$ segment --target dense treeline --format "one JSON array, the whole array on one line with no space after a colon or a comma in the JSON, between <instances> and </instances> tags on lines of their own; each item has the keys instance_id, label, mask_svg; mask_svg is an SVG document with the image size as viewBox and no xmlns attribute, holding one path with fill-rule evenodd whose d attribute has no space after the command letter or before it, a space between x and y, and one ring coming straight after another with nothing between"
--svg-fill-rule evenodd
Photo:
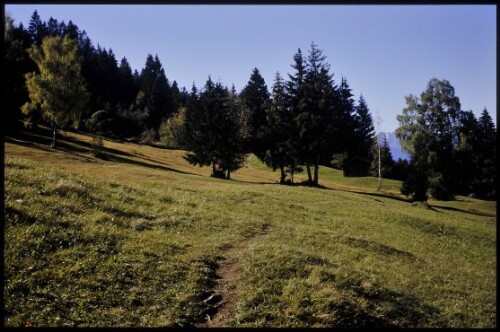
<instances>
[{"instance_id":1,"label":"dense treeline","mask_svg":"<svg viewBox=\"0 0 500 332\"><path fill-rule=\"evenodd\" d=\"M430 80L426 89L419 97L412 95L406 97L407 106L397 118L400 124L396 134L405 150L412 155L407 178L403 183L402 194L411 195L414 200L426 200L429 193L433 198L446 200L453 199L454 194L470 194L483 198L495 198L497 177L496 164L496 129L488 112L485 108L478 120L472 111L463 111L458 97L455 93L453 86L446 80L439 80L435 78Z\"/></svg>"},{"instance_id":2,"label":"dense treeline","mask_svg":"<svg viewBox=\"0 0 500 332\"><path fill-rule=\"evenodd\" d=\"M294 71L285 82L278 71L270 93L257 67L253 70L247 84L238 96L233 87L231 92L219 83L214 85L210 78L200 93L194 88L191 97L191 104L187 108L185 129L188 153L187 160L194 164L203 165L212 165L214 176L223 176L228 178L230 172L242 166L246 154L253 153L268 166L280 170L280 183L287 183L286 178L301 170L301 165L305 166L308 178L307 184L319 185L319 166L330 164L335 153L345 155L342 167L349 167L348 163L353 157L361 158L366 161L360 171L360 175L368 175L374 141L374 127L366 101L361 97L357 104L353 101L351 91L346 79L342 78L340 86L336 85L322 51L313 42L306 59L299 48L293 59L292 67Z\"/></svg>"},{"instance_id":3,"label":"dense treeline","mask_svg":"<svg viewBox=\"0 0 500 332\"><path fill-rule=\"evenodd\" d=\"M59 22L52 17L46 22L42 21L36 10L32 16L27 29L21 24L15 26L11 17L6 17L5 42L6 93L9 97L7 105L6 128L11 131L19 128L19 120L24 118L20 108L30 100L25 79L26 74L40 74L41 68L30 55L30 49L45 54L43 43L47 37L67 37L75 42L77 47L77 62L89 96L76 127L84 130L93 131L122 138L138 136L154 139L158 138L157 132L161 122L176 112L185 103L189 95L185 90L180 91L176 82L169 82L158 56L149 55L141 72L133 72L125 56L118 62L111 48L107 49L98 45L94 46L84 30L80 30L73 22ZM25 118L29 123L53 126L42 113L41 105L33 105ZM60 123L61 128L66 125Z\"/></svg>"},{"instance_id":4,"label":"dense treeline","mask_svg":"<svg viewBox=\"0 0 500 332\"><path fill-rule=\"evenodd\" d=\"M408 106L398 118L400 124L397 133L404 149L411 154L411 162L393 160L387 141L376 139L372 117L366 100L362 95L355 102L347 79L342 76L337 84L322 51L313 42L306 57L299 48L292 58L291 71L285 78L277 71L273 84L269 89L257 68L253 69L247 84L239 93L209 78L200 90L193 84L190 92L168 79L158 56L148 55L143 70L133 72L125 56L118 63L112 50L93 45L86 33L70 21L66 24L52 18L44 23L35 10L27 28L15 25L10 17L6 16L5 47L7 110L5 118L6 128L11 131L19 130L21 121L28 125L42 124L53 128L55 147L57 129L70 126L98 135L139 139L146 143L159 142L167 147L187 149L186 160L195 165L212 166L212 176L230 178L230 173L243 166L247 154L253 153L268 166L280 172L279 183L293 182L293 174L306 170L307 184L319 185L319 165L328 165L343 169L345 176L380 176L404 180L402 192L416 199L426 199L428 194L440 199L450 199L455 194L475 194L481 197L495 197L496 129L486 109L478 120L471 111L463 112L450 84L433 79L420 99L413 96L406 97Z\"/></svg>"}]
</instances>

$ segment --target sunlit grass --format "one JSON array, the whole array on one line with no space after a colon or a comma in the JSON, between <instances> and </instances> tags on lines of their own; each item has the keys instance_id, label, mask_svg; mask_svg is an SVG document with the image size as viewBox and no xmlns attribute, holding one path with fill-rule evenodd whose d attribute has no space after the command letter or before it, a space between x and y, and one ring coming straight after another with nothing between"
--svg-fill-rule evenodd
<instances>
[{"instance_id":1,"label":"sunlit grass","mask_svg":"<svg viewBox=\"0 0 500 332\"><path fill-rule=\"evenodd\" d=\"M254 157L250 157L246 167L235 173L231 181L209 178L210 169L190 166L182 159L183 152L133 144L104 141L109 159L96 159L82 146L90 137L68 132L76 151L43 149L43 144L22 145L14 142L6 143L5 173L4 322L5 326L79 326L83 327L142 326L160 327L182 325L204 318L204 296L216 287L215 270L229 248L245 243L241 256L239 274L234 281L239 300L229 325L255 327L496 327L496 203L461 197L453 202L430 201L430 208L406 203L397 192L400 182L383 180L382 192L376 192L377 178L343 178L340 171L321 168L320 182L326 189L277 185L279 174L268 169Z\"/></svg>"}]
</instances>

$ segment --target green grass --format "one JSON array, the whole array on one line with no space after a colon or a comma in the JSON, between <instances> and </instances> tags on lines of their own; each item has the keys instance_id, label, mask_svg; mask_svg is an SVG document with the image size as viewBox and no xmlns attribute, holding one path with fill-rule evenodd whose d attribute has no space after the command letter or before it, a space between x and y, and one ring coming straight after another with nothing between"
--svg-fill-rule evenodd
<instances>
[{"instance_id":1,"label":"green grass","mask_svg":"<svg viewBox=\"0 0 500 332\"><path fill-rule=\"evenodd\" d=\"M203 299L217 287L216 271L228 251L243 243L238 276L233 280L239 298L228 326L257 327L496 327L496 203L461 197L453 202L430 202L431 208L410 205L397 195L398 181L383 180L383 192L376 193L376 178L343 178L339 171L321 168L320 181L327 189L276 185L278 176L252 157L245 168L234 174L234 180L228 181L208 177L209 169L184 165L181 152L105 141L105 146L130 153L129 160L98 160L84 153L45 150L40 147L6 143L5 167L4 325L8 326L155 327L186 325L204 319L207 309ZM172 170L151 167L149 159Z\"/></svg>"}]
</instances>

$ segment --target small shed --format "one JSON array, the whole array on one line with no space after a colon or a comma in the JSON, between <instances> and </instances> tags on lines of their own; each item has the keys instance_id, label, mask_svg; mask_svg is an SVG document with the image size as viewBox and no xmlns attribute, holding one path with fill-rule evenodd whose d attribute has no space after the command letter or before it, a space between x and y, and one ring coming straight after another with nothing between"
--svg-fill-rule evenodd
<instances>
[{"instance_id":1,"label":"small shed","mask_svg":"<svg viewBox=\"0 0 500 332\"><path fill-rule=\"evenodd\" d=\"M368 176L371 164L371 161L362 157L356 156L349 159L344 163L343 170L343 175L346 177L359 177Z\"/></svg>"}]
</instances>

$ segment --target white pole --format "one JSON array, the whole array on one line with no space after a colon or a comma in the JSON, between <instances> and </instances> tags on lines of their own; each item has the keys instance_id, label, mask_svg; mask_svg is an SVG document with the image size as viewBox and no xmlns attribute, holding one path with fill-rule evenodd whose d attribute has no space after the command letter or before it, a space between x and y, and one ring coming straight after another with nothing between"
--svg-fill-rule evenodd
<instances>
[{"instance_id":1,"label":"white pole","mask_svg":"<svg viewBox=\"0 0 500 332\"><path fill-rule=\"evenodd\" d=\"M377 136L378 156L378 184L377 191L380 191L381 187L381 156L380 137L380 126L381 118L377 108L376 112L377 132Z\"/></svg>"}]
</instances>

